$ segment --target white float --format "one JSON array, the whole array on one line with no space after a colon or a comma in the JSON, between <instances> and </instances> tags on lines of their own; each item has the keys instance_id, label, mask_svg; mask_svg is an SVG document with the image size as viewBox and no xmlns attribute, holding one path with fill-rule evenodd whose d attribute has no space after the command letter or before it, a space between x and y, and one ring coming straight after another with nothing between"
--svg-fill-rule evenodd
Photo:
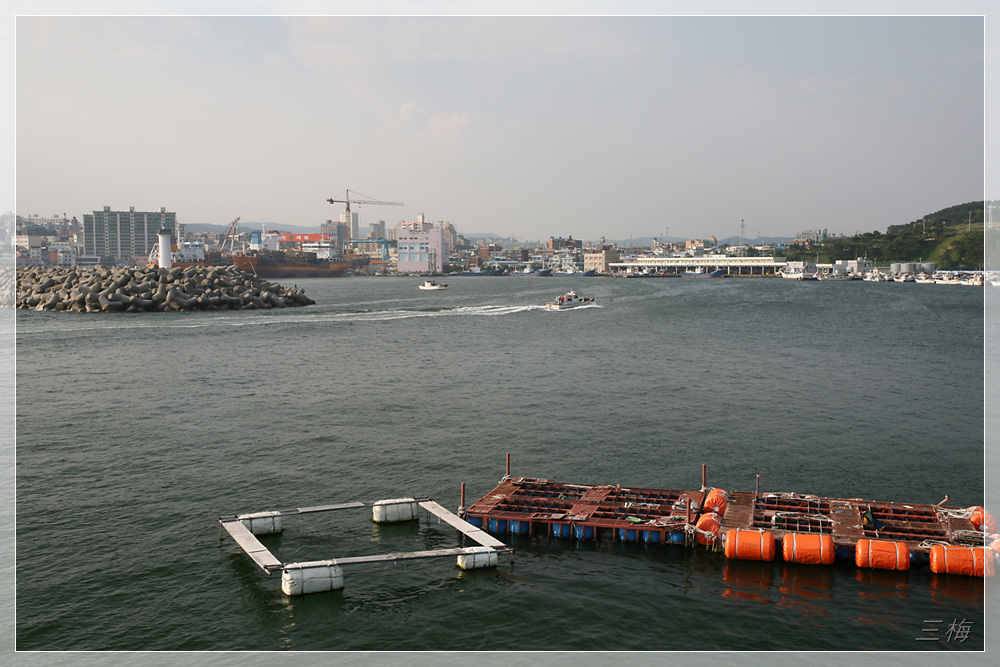
<instances>
[{"instance_id":1,"label":"white float","mask_svg":"<svg viewBox=\"0 0 1000 667\"><path fill-rule=\"evenodd\" d=\"M469 547L466 553L458 556L457 561L458 567L464 570L484 568L497 566L498 560L497 552L494 548L486 546L480 546L478 547Z\"/></svg>"},{"instance_id":2,"label":"white float","mask_svg":"<svg viewBox=\"0 0 1000 667\"><path fill-rule=\"evenodd\" d=\"M343 570L334 560L293 563L285 565L282 571L281 587L284 594L291 596L342 589L344 587Z\"/></svg>"},{"instance_id":3,"label":"white float","mask_svg":"<svg viewBox=\"0 0 1000 667\"><path fill-rule=\"evenodd\" d=\"M257 535L279 533L282 531L282 522L281 513L277 511L266 511L257 513L238 515L237 517L252 534Z\"/></svg>"},{"instance_id":4,"label":"white float","mask_svg":"<svg viewBox=\"0 0 1000 667\"><path fill-rule=\"evenodd\" d=\"M389 499L376 501L373 505L373 522L378 523L390 523L408 521L413 520L418 518L418 503L412 498L402 498L398 499Z\"/></svg>"}]
</instances>

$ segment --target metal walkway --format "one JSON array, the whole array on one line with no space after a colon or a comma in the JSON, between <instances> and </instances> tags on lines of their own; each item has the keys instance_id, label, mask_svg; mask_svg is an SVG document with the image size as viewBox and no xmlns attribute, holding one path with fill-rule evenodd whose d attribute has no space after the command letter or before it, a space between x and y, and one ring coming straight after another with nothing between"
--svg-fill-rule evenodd
<instances>
[{"instance_id":1,"label":"metal walkway","mask_svg":"<svg viewBox=\"0 0 1000 667\"><path fill-rule=\"evenodd\" d=\"M267 574L281 570L287 565L273 555L243 523L242 515L218 519L219 523L249 557ZM503 554L511 551L503 542L482 530L470 524L431 499L425 498L412 500L429 513L451 526L481 546L489 547ZM393 553L331 559L329 563L337 565L385 562L474 554L477 547L454 547L443 549ZM352 502L339 504L280 510L268 515L272 517L282 517L319 512L372 507L374 502Z\"/></svg>"}]
</instances>

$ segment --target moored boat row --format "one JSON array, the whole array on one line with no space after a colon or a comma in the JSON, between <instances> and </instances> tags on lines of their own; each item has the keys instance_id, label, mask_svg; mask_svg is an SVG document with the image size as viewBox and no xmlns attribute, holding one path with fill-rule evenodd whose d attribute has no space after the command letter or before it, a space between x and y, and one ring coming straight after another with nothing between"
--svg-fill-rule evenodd
<instances>
[{"instance_id":1,"label":"moored boat row","mask_svg":"<svg viewBox=\"0 0 1000 667\"><path fill-rule=\"evenodd\" d=\"M912 282L920 284L932 284L978 286L984 286L987 281L984 272L980 271L956 270L942 270L931 273L924 272L916 273L889 273L873 270L864 275L864 280L870 282L894 282L903 283ZM993 285L1000 284L1000 281L990 281Z\"/></svg>"}]
</instances>

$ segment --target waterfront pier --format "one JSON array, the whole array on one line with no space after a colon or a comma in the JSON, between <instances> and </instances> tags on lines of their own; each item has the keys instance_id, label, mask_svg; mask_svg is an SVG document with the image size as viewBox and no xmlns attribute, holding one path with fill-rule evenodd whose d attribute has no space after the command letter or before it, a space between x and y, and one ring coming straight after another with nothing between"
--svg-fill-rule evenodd
<instances>
[{"instance_id":1,"label":"waterfront pier","mask_svg":"<svg viewBox=\"0 0 1000 667\"><path fill-rule=\"evenodd\" d=\"M786 262L785 257L744 257L713 255L690 257L662 257L658 256L632 257L624 261L610 263L609 268L614 273L645 273L661 275L676 275L702 273L709 273L720 270L724 271L726 276L765 277L775 277Z\"/></svg>"}]
</instances>

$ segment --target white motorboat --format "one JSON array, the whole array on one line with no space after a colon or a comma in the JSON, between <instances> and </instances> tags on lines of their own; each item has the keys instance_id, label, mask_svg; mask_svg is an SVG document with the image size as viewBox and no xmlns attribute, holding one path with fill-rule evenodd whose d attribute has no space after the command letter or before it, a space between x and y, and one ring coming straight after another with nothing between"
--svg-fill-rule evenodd
<instances>
[{"instance_id":1,"label":"white motorboat","mask_svg":"<svg viewBox=\"0 0 1000 667\"><path fill-rule=\"evenodd\" d=\"M558 297L555 302L546 303L546 309L553 310L566 310L579 307L594 302L594 297L582 297L577 295L575 291L570 291Z\"/></svg>"},{"instance_id":2,"label":"white motorboat","mask_svg":"<svg viewBox=\"0 0 1000 667\"><path fill-rule=\"evenodd\" d=\"M448 286L444 284L439 284L432 280L427 280L422 284L417 287L422 290L442 290Z\"/></svg>"}]
</instances>

